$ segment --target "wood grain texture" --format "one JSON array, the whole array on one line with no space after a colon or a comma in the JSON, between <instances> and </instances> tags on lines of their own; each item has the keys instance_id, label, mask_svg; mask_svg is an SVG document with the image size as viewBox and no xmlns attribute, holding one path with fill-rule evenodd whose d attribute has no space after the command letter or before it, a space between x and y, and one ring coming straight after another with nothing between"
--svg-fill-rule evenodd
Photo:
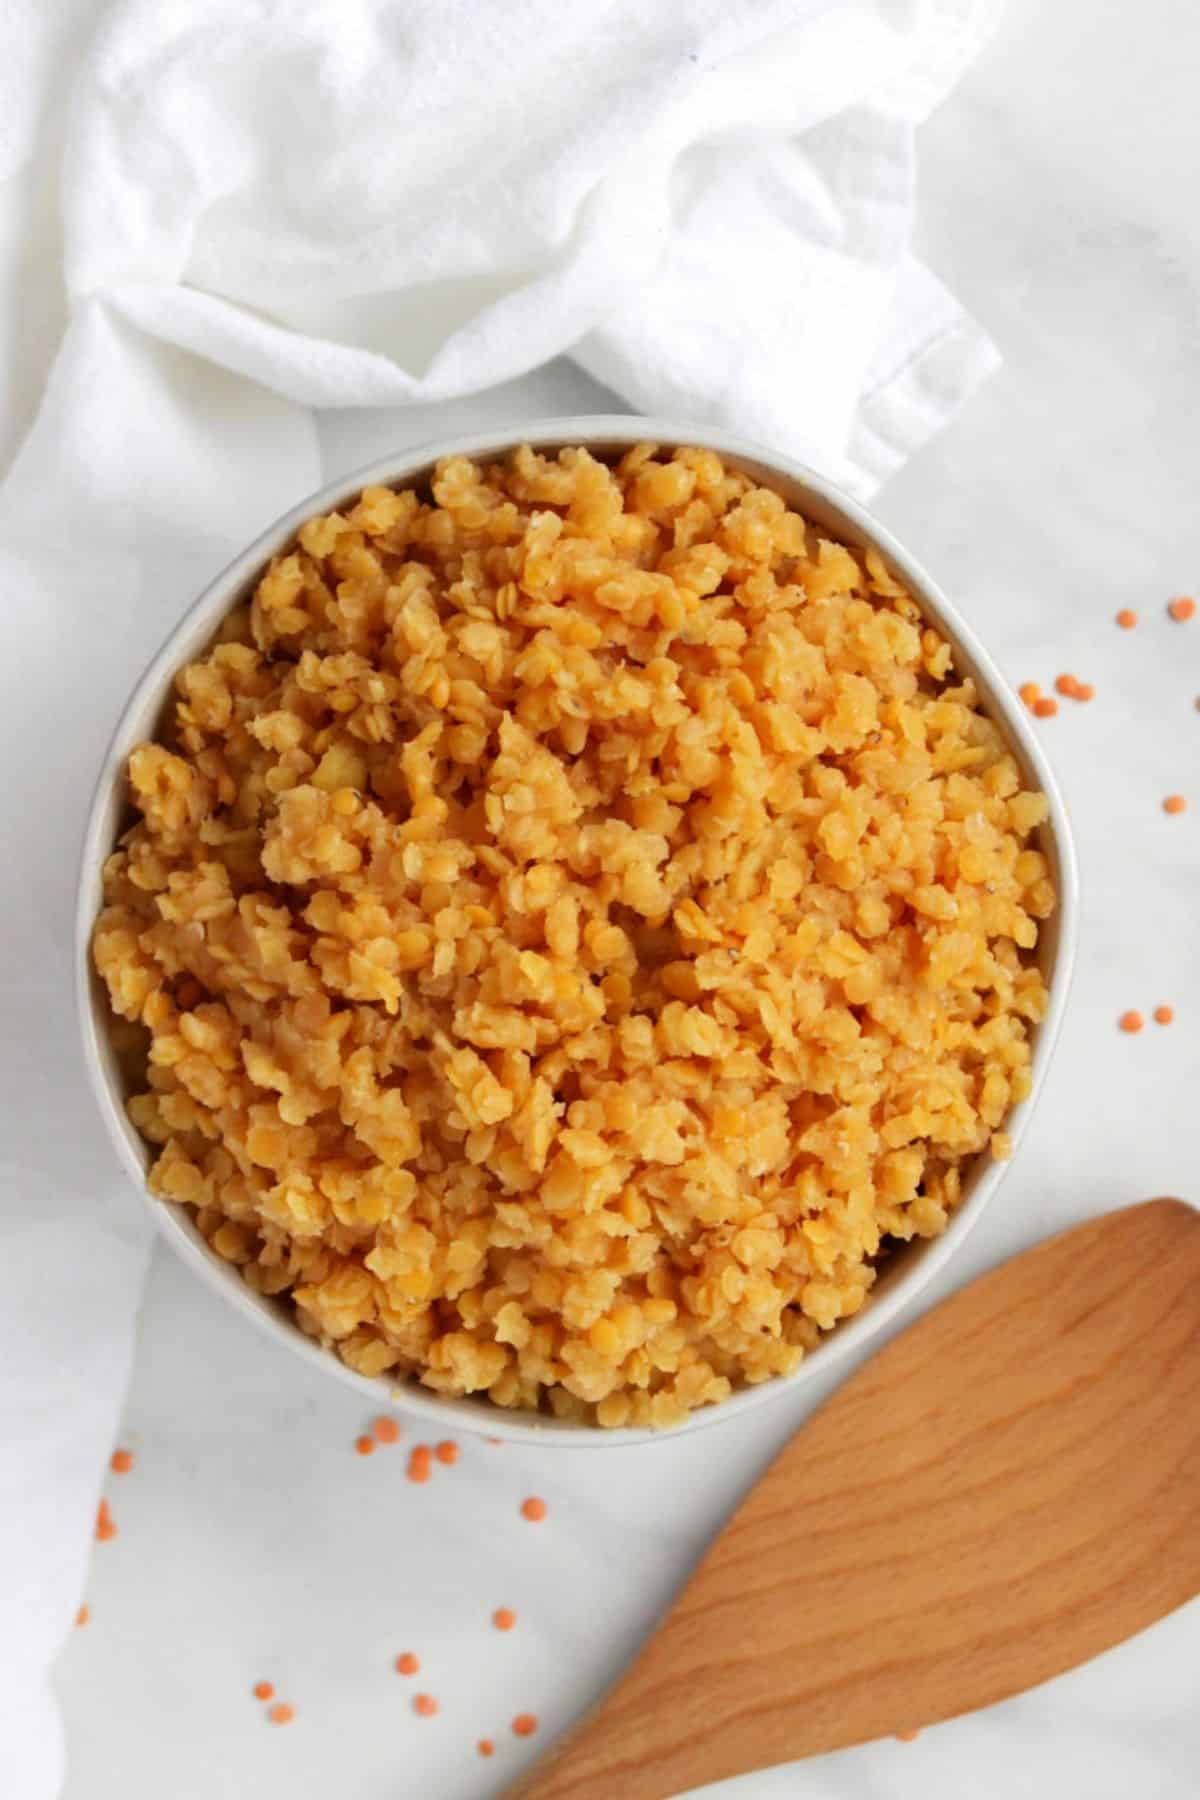
<instances>
[{"instance_id":1,"label":"wood grain texture","mask_svg":"<svg viewBox=\"0 0 1200 1800\"><path fill-rule=\"evenodd\" d=\"M724 1527L650 1641L607 1698L509 1793L530 1800L657 1800L743 1772L929 1724L996 1701L1091 1658L1200 1592L1200 1212L1163 1199L1103 1217L1055 1237L977 1280L897 1337L802 1428Z\"/></svg>"}]
</instances>

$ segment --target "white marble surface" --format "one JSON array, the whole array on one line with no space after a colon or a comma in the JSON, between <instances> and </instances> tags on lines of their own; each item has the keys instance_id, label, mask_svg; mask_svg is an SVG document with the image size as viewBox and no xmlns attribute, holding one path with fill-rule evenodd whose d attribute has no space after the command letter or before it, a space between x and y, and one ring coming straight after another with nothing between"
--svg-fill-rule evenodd
<instances>
[{"instance_id":1,"label":"white marble surface","mask_svg":"<svg viewBox=\"0 0 1200 1800\"><path fill-rule=\"evenodd\" d=\"M1166 1190L1200 1199L1195 1095L1199 1063L1200 623L1170 624L1165 599L1200 586L1194 414L1200 390L1200 215L1194 202L1200 15L1188 0L1146 0L1134 10L1082 0L1012 0L998 40L924 134L921 234L928 258L996 336L1007 366L958 423L885 491L877 508L959 601L1015 682L1071 670L1096 684L1097 700L1043 726L1077 826L1085 884L1082 956L1072 1008L1039 1115L993 1208L932 1298L1038 1236L1086 1215ZM138 1453L135 1472L107 1483L121 1535L95 1554L87 1595L94 1617L72 1640L58 1676L72 1758L66 1800L207 1800L266 1795L347 1800L484 1800L532 1753L506 1730L519 1709L561 1726L620 1663L708 1532L811 1403L788 1398L746 1420L646 1451L537 1452L464 1441L461 1463L421 1489L406 1482L400 1450L360 1460L351 1449L365 1416L356 1399L257 1340L162 1252L156 1253L123 1437ZM722 1796L842 1799L1063 1794L1097 1800L1191 1800L1200 1777L1200 1603L1122 1648L1035 1692L902 1745L889 1741L724 1786ZM604 397L563 365L436 416L439 427L582 409ZM328 474L427 434L431 416L341 413L323 422ZM392 1656L413 1648L442 1707L433 1721L414 1718ZM298 1708L289 1730L268 1730L248 1688L266 1677ZM1178 1022L1129 1039L1115 1029L1119 1012L1174 1003ZM516 1510L527 1492L546 1495L551 1516L534 1528ZM1165 819L1159 800L1173 789L1191 793L1191 813ZM501 1603L521 1614L507 1638L487 1623ZM1142 614L1133 635L1112 625L1124 604ZM490 1765L473 1751L481 1732L499 1745Z\"/></svg>"}]
</instances>

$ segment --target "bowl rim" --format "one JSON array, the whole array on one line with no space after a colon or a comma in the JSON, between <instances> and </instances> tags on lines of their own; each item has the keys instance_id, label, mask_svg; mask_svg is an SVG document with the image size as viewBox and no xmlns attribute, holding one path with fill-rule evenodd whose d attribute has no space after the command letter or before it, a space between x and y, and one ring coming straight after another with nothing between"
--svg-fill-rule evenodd
<instances>
[{"instance_id":1,"label":"bowl rim","mask_svg":"<svg viewBox=\"0 0 1200 1800\"><path fill-rule=\"evenodd\" d=\"M1059 904L1047 939L1049 1005L1034 1039L1031 1091L1006 1120L1016 1153L1042 1089L1062 1022L1075 961L1079 914L1078 867L1070 822L1057 781L1024 710L972 629L914 556L859 502L807 465L748 439L697 423L636 413L554 417L438 438L380 457L325 484L282 514L221 570L173 625L122 707L102 759L89 808L80 851L74 949L75 1000L89 1082L119 1159L171 1247L209 1287L266 1335L379 1406L398 1408L446 1431L466 1432L518 1443L577 1448L675 1442L681 1435L732 1419L810 1384L876 1336L919 1295L957 1252L993 1196L1011 1162L981 1164L942 1236L913 1245L909 1258L856 1316L842 1322L791 1373L737 1390L725 1402L695 1410L674 1428L625 1427L613 1429L504 1409L481 1397L442 1397L410 1380L361 1375L303 1333L276 1304L252 1292L235 1269L207 1247L185 1208L156 1199L147 1189L145 1148L124 1111L104 1027L103 993L90 961L91 934L100 903L103 864L113 848L129 750L152 728L180 667L206 645L223 617L308 518L337 507L371 485L399 486L423 479L443 457L498 455L525 443L540 451L577 443L606 454L647 441L712 449L767 484L783 482L792 492L789 503L817 512L825 529L877 547L954 650L957 667L976 678L983 705L1049 802L1042 840L1054 862Z\"/></svg>"}]
</instances>

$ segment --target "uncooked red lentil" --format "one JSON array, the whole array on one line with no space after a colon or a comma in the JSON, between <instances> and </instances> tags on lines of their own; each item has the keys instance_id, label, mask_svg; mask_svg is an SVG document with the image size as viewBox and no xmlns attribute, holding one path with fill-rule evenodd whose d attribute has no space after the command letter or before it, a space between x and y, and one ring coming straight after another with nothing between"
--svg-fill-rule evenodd
<instances>
[{"instance_id":1,"label":"uncooked red lentil","mask_svg":"<svg viewBox=\"0 0 1200 1800\"><path fill-rule=\"evenodd\" d=\"M291 1704L285 1702L275 1704L268 1710L267 1717L272 1725L284 1725L292 1722L295 1716L295 1711Z\"/></svg>"},{"instance_id":2,"label":"uncooked red lentil","mask_svg":"<svg viewBox=\"0 0 1200 1800\"><path fill-rule=\"evenodd\" d=\"M401 1436L401 1429L397 1421L389 1416L383 1415L375 1419L372 1426L374 1436L379 1443L387 1445L395 1444Z\"/></svg>"},{"instance_id":3,"label":"uncooked red lentil","mask_svg":"<svg viewBox=\"0 0 1200 1800\"><path fill-rule=\"evenodd\" d=\"M396 1657L394 1666L399 1673L405 1676L412 1676L420 1671L420 1660L413 1652L403 1652Z\"/></svg>"},{"instance_id":4,"label":"uncooked red lentil","mask_svg":"<svg viewBox=\"0 0 1200 1800\"><path fill-rule=\"evenodd\" d=\"M89 1605L85 1603L78 1608L75 1618L75 1625L78 1627L83 1627L89 1622L91 1614Z\"/></svg>"},{"instance_id":5,"label":"uncooked red lentil","mask_svg":"<svg viewBox=\"0 0 1200 1800\"><path fill-rule=\"evenodd\" d=\"M427 1693L418 1693L412 1701L414 1712L423 1717L432 1717L439 1711L439 1703L435 1696Z\"/></svg>"},{"instance_id":6,"label":"uncooked red lentil","mask_svg":"<svg viewBox=\"0 0 1200 1800\"><path fill-rule=\"evenodd\" d=\"M1170 616L1177 622L1185 622L1190 620L1196 612L1196 602L1191 596L1180 596L1170 601L1167 609Z\"/></svg>"},{"instance_id":7,"label":"uncooked red lentil","mask_svg":"<svg viewBox=\"0 0 1200 1800\"><path fill-rule=\"evenodd\" d=\"M1138 616L1136 612L1130 609L1123 609L1116 614L1116 623L1123 629L1132 629L1138 624Z\"/></svg>"},{"instance_id":8,"label":"uncooked red lentil","mask_svg":"<svg viewBox=\"0 0 1200 1800\"><path fill-rule=\"evenodd\" d=\"M1144 1019L1139 1011L1131 1009L1123 1013L1118 1021L1120 1029L1127 1034L1135 1034L1141 1031L1144 1025Z\"/></svg>"},{"instance_id":9,"label":"uncooked red lentil","mask_svg":"<svg viewBox=\"0 0 1200 1800\"><path fill-rule=\"evenodd\" d=\"M1052 696L1045 696L1035 701L1032 710L1037 718L1048 718L1056 716L1059 710L1058 703Z\"/></svg>"},{"instance_id":10,"label":"uncooked red lentil","mask_svg":"<svg viewBox=\"0 0 1200 1800\"><path fill-rule=\"evenodd\" d=\"M516 1623L516 1614L511 1609L503 1607L497 1609L492 1616L492 1621L495 1628L503 1632L511 1631Z\"/></svg>"},{"instance_id":11,"label":"uncooked red lentil","mask_svg":"<svg viewBox=\"0 0 1200 1800\"><path fill-rule=\"evenodd\" d=\"M486 1758L493 1756L495 1749L495 1744L491 1739L485 1738L481 1738L477 1744L477 1750L479 1755Z\"/></svg>"},{"instance_id":12,"label":"uncooked red lentil","mask_svg":"<svg viewBox=\"0 0 1200 1800\"><path fill-rule=\"evenodd\" d=\"M741 1386L791 1371L822 1334L861 1309L887 1244L940 1234L959 1202L964 1174L1030 1087L1030 1036L1047 1003L1032 952L1056 899L1046 858L1028 840L1047 814L945 643L877 553L841 546L709 450L636 448L612 469L582 450L441 462L424 492L369 488L344 512L308 521L204 655L180 671L172 716L128 761L135 822L109 860L93 952L118 1014L145 1027L146 1065L129 1113L154 1150L153 1191L192 1209L204 1239L259 1292L288 1298L301 1327L355 1369L603 1425L671 1425Z\"/></svg>"},{"instance_id":13,"label":"uncooked red lentil","mask_svg":"<svg viewBox=\"0 0 1200 1800\"><path fill-rule=\"evenodd\" d=\"M512 1732L519 1737L527 1737L533 1735L539 1726L537 1716L530 1713L520 1713L512 1720Z\"/></svg>"},{"instance_id":14,"label":"uncooked red lentil","mask_svg":"<svg viewBox=\"0 0 1200 1800\"><path fill-rule=\"evenodd\" d=\"M1160 1005L1154 1008L1153 1017L1156 1023L1164 1026L1172 1023L1175 1016L1173 1007L1169 1005Z\"/></svg>"},{"instance_id":15,"label":"uncooked red lentil","mask_svg":"<svg viewBox=\"0 0 1200 1800\"><path fill-rule=\"evenodd\" d=\"M112 1517L108 1502L103 1499L99 1503L95 1528L95 1536L98 1541L109 1541L117 1535L118 1529Z\"/></svg>"},{"instance_id":16,"label":"uncooked red lentil","mask_svg":"<svg viewBox=\"0 0 1200 1800\"><path fill-rule=\"evenodd\" d=\"M1036 682L1028 681L1021 684L1018 690L1020 698L1030 710L1041 696L1041 688Z\"/></svg>"},{"instance_id":17,"label":"uncooked red lentil","mask_svg":"<svg viewBox=\"0 0 1200 1800\"><path fill-rule=\"evenodd\" d=\"M129 1473L132 1469L134 1464L133 1454L127 1449L119 1448L114 1450L110 1458L110 1467L113 1472L119 1474Z\"/></svg>"},{"instance_id":18,"label":"uncooked red lentil","mask_svg":"<svg viewBox=\"0 0 1200 1800\"><path fill-rule=\"evenodd\" d=\"M1090 701L1094 696L1095 690L1093 684L1081 682L1074 674L1062 673L1055 679L1055 688L1060 695L1081 702Z\"/></svg>"},{"instance_id":19,"label":"uncooked red lentil","mask_svg":"<svg viewBox=\"0 0 1200 1800\"><path fill-rule=\"evenodd\" d=\"M407 1478L414 1483L424 1483L429 1480L432 1470L432 1453L429 1446L421 1444L414 1447L410 1454L407 1470Z\"/></svg>"},{"instance_id":20,"label":"uncooked red lentil","mask_svg":"<svg viewBox=\"0 0 1200 1800\"><path fill-rule=\"evenodd\" d=\"M1164 812L1170 815L1177 815L1182 813L1186 810L1187 804L1186 798L1179 794L1170 794L1162 802Z\"/></svg>"},{"instance_id":21,"label":"uncooked red lentil","mask_svg":"<svg viewBox=\"0 0 1200 1800\"><path fill-rule=\"evenodd\" d=\"M438 1461L443 1464L449 1466L456 1463L460 1453L458 1444L452 1440L443 1440L436 1445L435 1452Z\"/></svg>"},{"instance_id":22,"label":"uncooked red lentil","mask_svg":"<svg viewBox=\"0 0 1200 1800\"><path fill-rule=\"evenodd\" d=\"M263 1680L258 1682L254 1685L253 1692L254 1697L261 1702L268 1702L274 1697L275 1689L271 1682Z\"/></svg>"},{"instance_id":23,"label":"uncooked red lentil","mask_svg":"<svg viewBox=\"0 0 1200 1800\"><path fill-rule=\"evenodd\" d=\"M546 1518L548 1509L546 1502L539 1497L533 1496L524 1500L521 1506L521 1514L528 1522L540 1522Z\"/></svg>"},{"instance_id":24,"label":"uncooked red lentil","mask_svg":"<svg viewBox=\"0 0 1200 1800\"><path fill-rule=\"evenodd\" d=\"M903 1743L910 1743L916 1740L921 1734L919 1729L911 1729L913 1730L902 1731L895 1734L896 1740Z\"/></svg>"},{"instance_id":25,"label":"uncooked red lentil","mask_svg":"<svg viewBox=\"0 0 1200 1800\"><path fill-rule=\"evenodd\" d=\"M366 1456L373 1453L376 1446L374 1437L364 1434L355 1439L355 1449L360 1456Z\"/></svg>"}]
</instances>

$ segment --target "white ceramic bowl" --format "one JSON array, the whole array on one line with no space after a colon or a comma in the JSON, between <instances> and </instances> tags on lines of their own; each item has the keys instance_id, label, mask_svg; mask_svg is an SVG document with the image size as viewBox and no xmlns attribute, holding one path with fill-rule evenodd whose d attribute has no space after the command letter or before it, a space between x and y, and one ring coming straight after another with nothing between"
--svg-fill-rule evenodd
<instances>
[{"instance_id":1,"label":"white ceramic bowl","mask_svg":"<svg viewBox=\"0 0 1200 1800\"><path fill-rule=\"evenodd\" d=\"M482 1398L442 1399L416 1383L360 1376L304 1335L281 1304L256 1295L232 1267L208 1248L187 1209L152 1198L146 1186L148 1151L126 1115L121 1074L110 1043L108 1001L90 963L90 935L101 900L102 867L115 842L127 804L123 770L132 747L154 733L178 669L204 649L227 612L252 589L262 569L310 516L341 506L369 484L407 485L425 480L437 460L447 455L492 456L522 441L543 449L582 443L600 454L618 452L639 441L708 446L771 487L833 535L853 544L874 543L954 648L957 670L976 679L985 707L998 723L1029 779L1049 800L1049 816L1041 835L1059 893L1059 907L1038 948L1050 995L1048 1014L1036 1033L1031 1096L1013 1111L1008 1128L1018 1142L1041 1086L1062 1017L1076 945L1077 869L1068 822L1055 780L1023 710L964 621L914 559L856 503L812 471L745 440L673 420L614 416L559 419L427 445L370 465L305 498L252 543L203 593L175 628L140 679L120 717L100 771L83 843L76 930L77 996L85 1055L94 1090L120 1159L176 1252L238 1312L313 1366L356 1388L376 1407L394 1400L438 1431L468 1430L522 1442L575 1447L655 1442L738 1415L808 1381L867 1340L909 1303L957 1250L996 1190L1008 1165L980 1157L966 1178L963 1200L940 1239L906 1245L891 1257L863 1311L834 1330L791 1375L739 1391L719 1406L701 1409L670 1434L639 1429L605 1430L499 1408Z\"/></svg>"}]
</instances>

